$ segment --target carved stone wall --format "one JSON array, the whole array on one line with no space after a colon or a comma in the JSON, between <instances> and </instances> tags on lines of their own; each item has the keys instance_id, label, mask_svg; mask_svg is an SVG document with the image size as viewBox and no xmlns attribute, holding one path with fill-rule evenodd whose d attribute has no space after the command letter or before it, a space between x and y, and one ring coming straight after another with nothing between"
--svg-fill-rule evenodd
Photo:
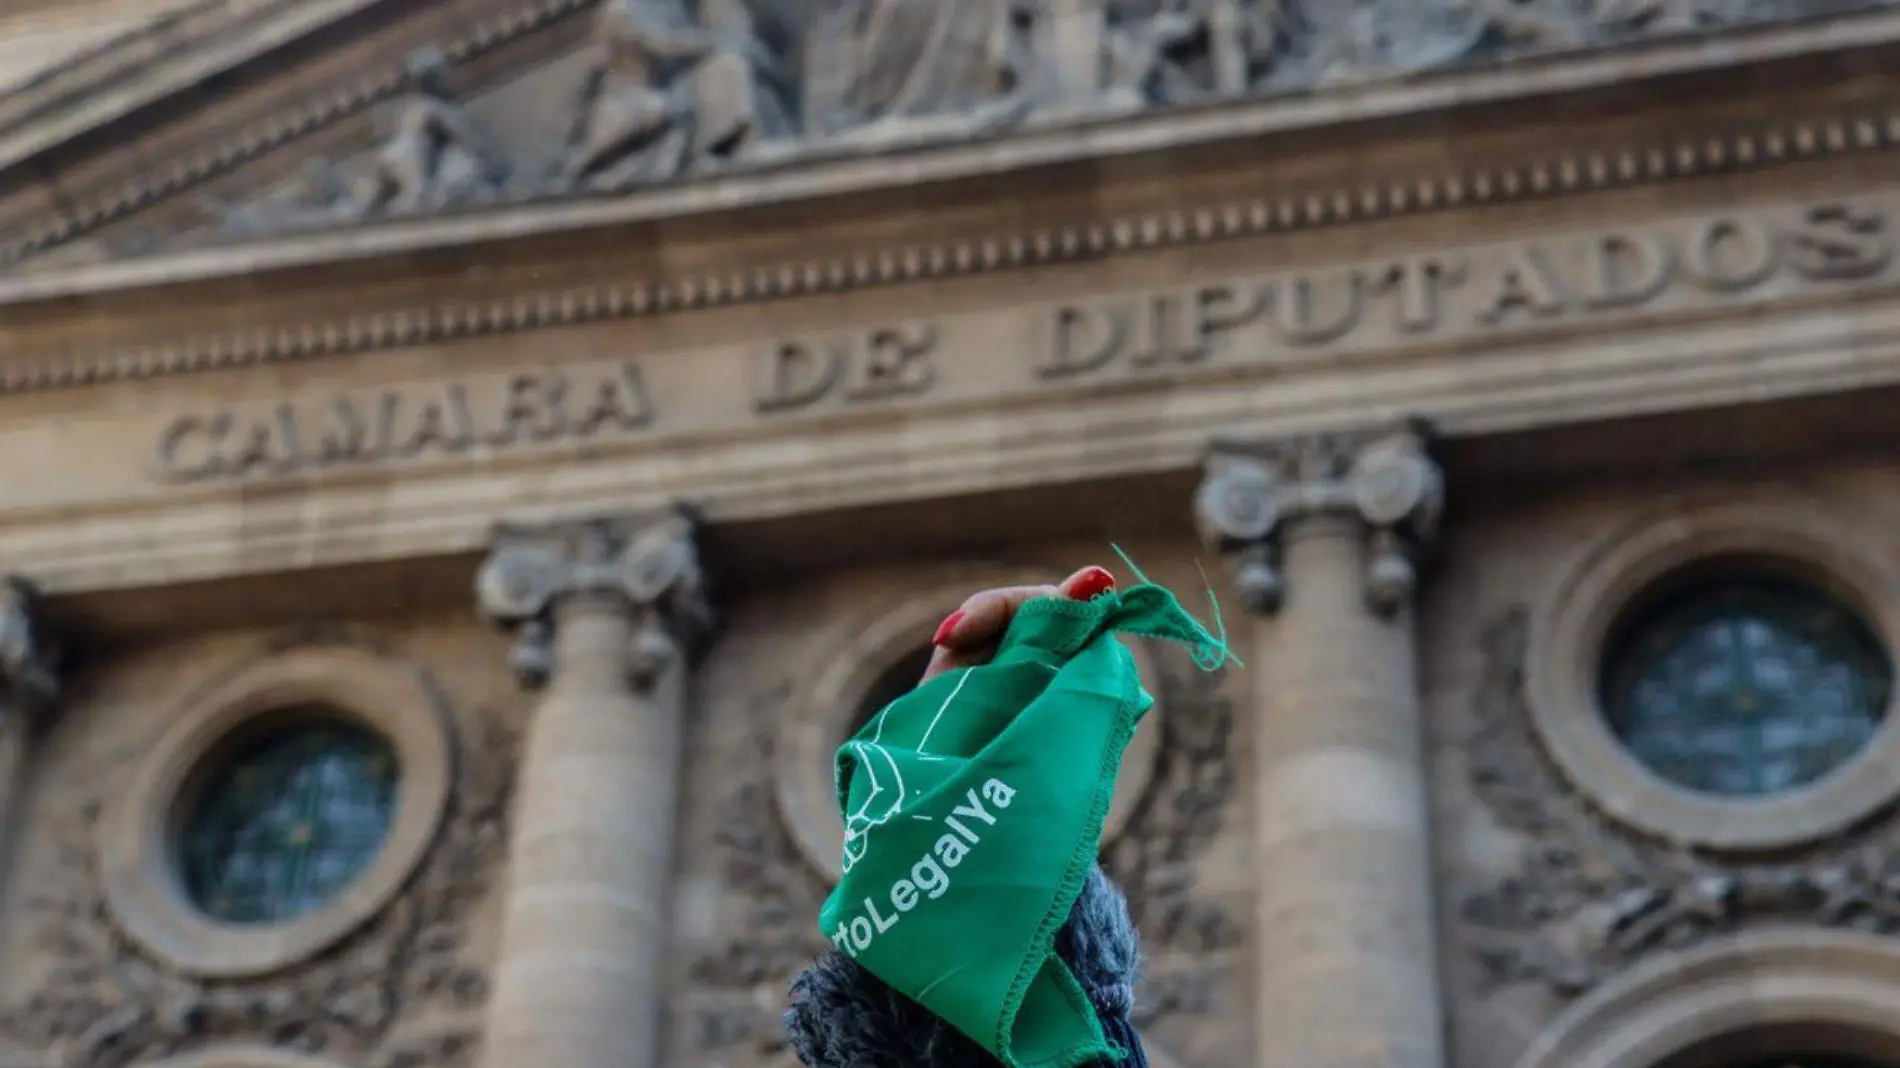
<instances>
[{"instance_id":1,"label":"carved stone wall","mask_svg":"<svg viewBox=\"0 0 1900 1068\"><path fill-rule=\"evenodd\" d=\"M1891 6L1889 0L1325 0L977 0L953 5L907 0L559 0L553 5L435 41L366 82L379 88L351 102L353 149L321 152L264 190L249 185L199 199L197 238L223 240L497 204L620 193L638 186L793 160L884 151L1173 106L1306 92L1439 70ZM573 20L586 22L578 49L497 85L464 86L461 58ZM157 238L143 229L112 240L119 256L146 251ZM19 243L0 263L30 258L76 234Z\"/></svg>"},{"instance_id":2,"label":"carved stone wall","mask_svg":"<svg viewBox=\"0 0 1900 1068\"><path fill-rule=\"evenodd\" d=\"M339 628L182 641L119 656L81 676L37 756L31 796L18 836L21 863L10 869L3 1001L0 1005L0 1063L21 1068L122 1068L236 1043L298 1052L338 1063L395 1068L463 1065L474 1051L486 989L496 885L503 864L519 710L492 637L472 621L464 625ZM187 976L141 948L105 891L101 866L124 861L103 852L118 847L99 824L150 749L165 707L239 666L317 648L357 649L421 672L449 715L455 750L450 795L432 840L407 879L378 911L337 941L254 979Z\"/></svg>"},{"instance_id":3,"label":"carved stone wall","mask_svg":"<svg viewBox=\"0 0 1900 1068\"><path fill-rule=\"evenodd\" d=\"M1900 934L1900 822L1890 804L1834 833L1773 850L1702 847L1647 834L1609 812L1631 802L1563 773L1533 724L1531 679L1548 653L1532 638L1542 605L1581 555L1646 515L1691 530L1703 502L1743 501L1770 513L1851 515L1871 529L1892 529L1900 468L1871 464L1760 471L1761 480L1719 483L1677 479L1666 487L1592 485L1586 494L1460 514L1423 607L1421 665L1429 708L1440 852L1439 883L1455 1062L1475 1068L1509 1068L1536 1034L1580 998L1667 954L1762 930Z\"/></svg>"},{"instance_id":4,"label":"carved stone wall","mask_svg":"<svg viewBox=\"0 0 1900 1068\"><path fill-rule=\"evenodd\" d=\"M789 978L826 946L814 922L828 883L799 849L781 809L774 778L785 770L771 743L785 717L816 714L797 705L798 683L839 644L839 632L864 602L907 588L928 589L946 582L943 568L925 572L868 571L798 584L744 605L705 666L699 734L691 741L676 963L680 993L672 1005L671 1064L765 1065L785 1057L778 1020ZM1162 729L1152 779L1121 834L1105 849L1103 861L1126 891L1145 940L1146 972L1137 1007L1140 1024L1158 1048L1184 1066L1239 1064L1251 1057L1245 940L1252 878L1240 843L1246 840L1245 786L1235 771L1245 759L1233 699L1220 680L1161 650L1161 676L1148 680L1165 715L1142 729ZM1146 571L1187 591L1199 582L1184 545L1129 546ZM1099 543L1029 550L1037 560L1080 561L1107 553Z\"/></svg>"}]
</instances>

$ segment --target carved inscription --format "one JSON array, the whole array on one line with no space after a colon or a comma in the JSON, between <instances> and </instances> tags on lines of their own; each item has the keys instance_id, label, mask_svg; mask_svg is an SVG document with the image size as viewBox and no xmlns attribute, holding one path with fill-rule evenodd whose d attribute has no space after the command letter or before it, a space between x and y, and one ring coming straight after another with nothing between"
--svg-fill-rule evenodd
<instances>
[{"instance_id":1,"label":"carved inscription","mask_svg":"<svg viewBox=\"0 0 1900 1068\"><path fill-rule=\"evenodd\" d=\"M1121 359L1140 369L1197 363L1208 355L1212 337L1254 321L1265 305L1265 291L1257 287L1221 283L1159 293L1098 305L1064 306L1055 310L1050 344L1036 370L1045 379L1090 373Z\"/></svg>"},{"instance_id":2,"label":"carved inscription","mask_svg":"<svg viewBox=\"0 0 1900 1068\"><path fill-rule=\"evenodd\" d=\"M926 322L879 327L840 337L784 340L768 350L763 361L755 410L761 414L807 409L829 400L857 403L890 399L924 393L936 382L935 353L938 341L938 328Z\"/></svg>"},{"instance_id":3,"label":"carved inscription","mask_svg":"<svg viewBox=\"0 0 1900 1068\"><path fill-rule=\"evenodd\" d=\"M1061 305L1047 313L1046 343L1031 367L1040 380L1068 380L1110 373L1181 370L1223 355L1236 360L1271 359L1278 353L1344 345L1362 335L1404 338L1458 332L1523 328L1588 313L1642 309L1681 289L1712 297L1736 297L1785 279L1814 284L1863 279L1884 271L1893 261L1893 239L1886 218L1868 207L1823 203L1786 220L1744 215L1723 216L1668 228L1616 230L1469 250L1428 253Z\"/></svg>"},{"instance_id":4,"label":"carved inscription","mask_svg":"<svg viewBox=\"0 0 1900 1068\"><path fill-rule=\"evenodd\" d=\"M627 361L329 396L296 397L268 407L188 413L157 433L157 467L173 482L291 477L393 460L455 456L651 433L659 407L671 413L667 430L734 427L753 420L824 416L937 394L962 403L1043 388L1180 377L1238 367L1310 366L1540 330L1588 326L1591 320L1714 309L1747 301L1777 300L1898 275L1889 203L1872 199L1720 215L1315 266L1027 307L967 313L940 321L906 321L675 355L699 369L698 381L737 382L737 389L689 389L674 397L653 397L639 365Z\"/></svg>"},{"instance_id":5,"label":"carved inscription","mask_svg":"<svg viewBox=\"0 0 1900 1068\"><path fill-rule=\"evenodd\" d=\"M222 411L181 416L164 429L157 446L158 467L167 480L190 482L266 474L284 476L393 459L457 455L481 448L507 449L526 445L585 440L645 430L656 414L638 366L630 362L573 375L547 371L517 374L498 384L472 385L454 380L432 388L338 395L326 401L308 404L283 402L268 410L248 412Z\"/></svg>"}]
</instances>

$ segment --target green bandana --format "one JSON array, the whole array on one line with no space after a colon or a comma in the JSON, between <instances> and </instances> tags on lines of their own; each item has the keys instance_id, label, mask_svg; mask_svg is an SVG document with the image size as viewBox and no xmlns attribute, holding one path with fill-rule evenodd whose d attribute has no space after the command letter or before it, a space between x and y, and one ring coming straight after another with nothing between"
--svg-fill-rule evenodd
<instances>
[{"instance_id":1,"label":"green bandana","mask_svg":"<svg viewBox=\"0 0 1900 1068\"><path fill-rule=\"evenodd\" d=\"M1146 583L1081 602L1051 596L1021 606L990 664L941 675L887 706L836 753L836 778L846 829L842 879L819 913L820 929L843 953L993 1054L1008 1068L1070 1068L1104 1058L1121 1059L1075 977L1052 951L1056 933L1068 916L1095 856L1125 745L1154 701L1141 685L1133 656L1114 633L1143 635L1189 644L1200 667L1213 671L1229 659L1225 646L1185 612L1167 590Z\"/></svg>"}]
</instances>

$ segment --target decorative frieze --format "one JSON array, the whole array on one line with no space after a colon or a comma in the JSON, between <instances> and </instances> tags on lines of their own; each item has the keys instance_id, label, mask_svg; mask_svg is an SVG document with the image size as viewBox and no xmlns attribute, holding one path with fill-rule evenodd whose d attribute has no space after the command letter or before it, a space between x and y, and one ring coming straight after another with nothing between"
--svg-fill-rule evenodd
<instances>
[{"instance_id":1,"label":"decorative frieze","mask_svg":"<svg viewBox=\"0 0 1900 1068\"><path fill-rule=\"evenodd\" d=\"M888 148L995 134L1012 128L1245 96L1310 90L1523 55L1592 48L1642 38L1708 31L1815 12L1883 6L1885 0L1845 3L1822 0L1652 0L1582 7L1553 0L1491 0L1485 3L1295 3L1224 0L1181 6L1110 5L1098 0L979 0L943 7L898 0L849 0L820 8L807 25L778 25L765 34L746 0L714 0L691 10L680 0L609 0L597 9L591 69L572 105L567 136L555 161L511 160L493 151L463 110L441 90L435 66L405 79L415 89L378 133L380 147L355 180L331 183L352 207L340 213L329 204L273 217L276 230L331 224L354 217L415 215L473 199L532 199L621 190L701 172L856 148ZM254 230L257 214L241 207L235 216ZM348 192L368 182L370 194Z\"/></svg>"},{"instance_id":2,"label":"decorative frieze","mask_svg":"<svg viewBox=\"0 0 1900 1068\"><path fill-rule=\"evenodd\" d=\"M785 142L793 130L787 60L761 35L745 0L701 0L696 20L680 0L606 0L598 10L593 46L596 54L573 108L573 121L550 184L555 192L616 192L632 186L743 162Z\"/></svg>"},{"instance_id":3,"label":"decorative frieze","mask_svg":"<svg viewBox=\"0 0 1900 1068\"><path fill-rule=\"evenodd\" d=\"M173 160L0 241L0 265L21 262L221 176L275 149L383 104L397 101L390 123L371 123L375 145L370 157L327 165L258 203L207 204L215 229L227 234L341 225L367 217L414 215L461 201L549 199L619 190L714 169L968 137L1054 122L1249 96L1268 96L1533 55L1581 50L1801 17L1885 8L1890 0L1660 0L1580 5L1547 0L1489 0L1483 3L1294 3L1224 0L1183 5L1109 5L1097 0L984 0L940 9L901 0L854 0L825 6L801 25L781 5L722 0L698 4L539 0L507 11L434 49L453 64L476 58L578 13L597 9L591 69L564 119L569 129L551 160L505 145L499 154L473 150L465 112L428 88L433 76L399 65L365 74L189 157ZM437 159L457 174L439 190L430 185ZM365 183L404 186L407 192L361 197Z\"/></svg>"},{"instance_id":4,"label":"decorative frieze","mask_svg":"<svg viewBox=\"0 0 1900 1068\"><path fill-rule=\"evenodd\" d=\"M376 107L373 124L379 140L378 150L359 168L347 171L320 159L309 162L297 183L259 202L225 209L220 215L227 235L248 236L316 225L355 222L382 216L416 215L495 201L506 193L513 165L501 146L463 104L452 81L448 58L433 46L413 53L405 62L404 91Z\"/></svg>"},{"instance_id":5,"label":"decorative frieze","mask_svg":"<svg viewBox=\"0 0 1900 1068\"><path fill-rule=\"evenodd\" d=\"M859 250L845 255L641 282L614 282L521 293L473 303L462 301L368 311L337 319L294 322L268 328L182 337L153 344L58 354L34 365L0 371L0 393L17 393L354 355L362 352L623 319L672 314L1081 261L1434 212L1758 169L1790 161L1887 150L1900 141L1900 114L1859 112L1768 122L1760 129L1615 146L1500 166L1403 176L1391 182L1353 187L1321 187L1197 208L1165 211L1038 230L991 234L943 245ZM1430 301L1449 291L1476 292L1473 279L1422 261L1415 268L1399 262L1364 282L1370 293L1398 287L1410 305L1409 319L1426 323L1437 311ZM1316 340L1331 340L1341 309L1287 305L1265 317ZM347 202L349 184L328 166L314 166L292 204L331 206ZM1082 353L1047 358L1044 373L1060 378L1077 362L1090 369ZM1625 252L1614 234L1602 237L1613 256L1648 256L1653 237ZM1604 292L1605 309L1648 294L1640 288ZM1746 291L1749 274L1713 276L1730 294ZM1662 276L1666 289L1683 281L1682 264L1672 262ZM1758 243L1759 234L1718 231L1711 238ZM1531 307L1569 306L1561 288L1554 302L1548 289ZM1592 301L1594 281L1572 282L1580 299ZM1087 319L1104 313L1083 309L1072 328L1089 329ZM1534 263L1524 285L1535 285L1546 271ZM1500 288L1514 309L1524 298ZM1626 286L1636 280L1608 276L1609 285Z\"/></svg>"}]
</instances>

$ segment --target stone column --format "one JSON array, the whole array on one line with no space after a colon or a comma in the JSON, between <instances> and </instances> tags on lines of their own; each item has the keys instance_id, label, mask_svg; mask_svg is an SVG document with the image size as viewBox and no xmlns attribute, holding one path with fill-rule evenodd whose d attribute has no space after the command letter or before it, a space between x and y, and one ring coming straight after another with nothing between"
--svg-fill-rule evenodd
<instances>
[{"instance_id":1,"label":"stone column","mask_svg":"<svg viewBox=\"0 0 1900 1068\"><path fill-rule=\"evenodd\" d=\"M1195 511L1204 537L1229 559L1242 598L1259 616L1248 674L1254 685L1255 743L1259 1065L1269 1068L1443 1068L1444 1046L1432 886L1432 855L1411 605L1420 557L1431 541L1444 497L1441 473L1428 456L1423 429L1409 425L1388 432L1329 436L1266 446L1218 445L1211 451Z\"/></svg>"},{"instance_id":2,"label":"stone column","mask_svg":"<svg viewBox=\"0 0 1900 1068\"><path fill-rule=\"evenodd\" d=\"M544 691L526 734L520 769L502 928L482 1055L487 1068L652 1068L658 1061L688 658L712 624L689 516L672 513L646 522L609 521L550 528L503 528L476 583L483 610L519 635L513 665L524 684Z\"/></svg>"}]
</instances>

